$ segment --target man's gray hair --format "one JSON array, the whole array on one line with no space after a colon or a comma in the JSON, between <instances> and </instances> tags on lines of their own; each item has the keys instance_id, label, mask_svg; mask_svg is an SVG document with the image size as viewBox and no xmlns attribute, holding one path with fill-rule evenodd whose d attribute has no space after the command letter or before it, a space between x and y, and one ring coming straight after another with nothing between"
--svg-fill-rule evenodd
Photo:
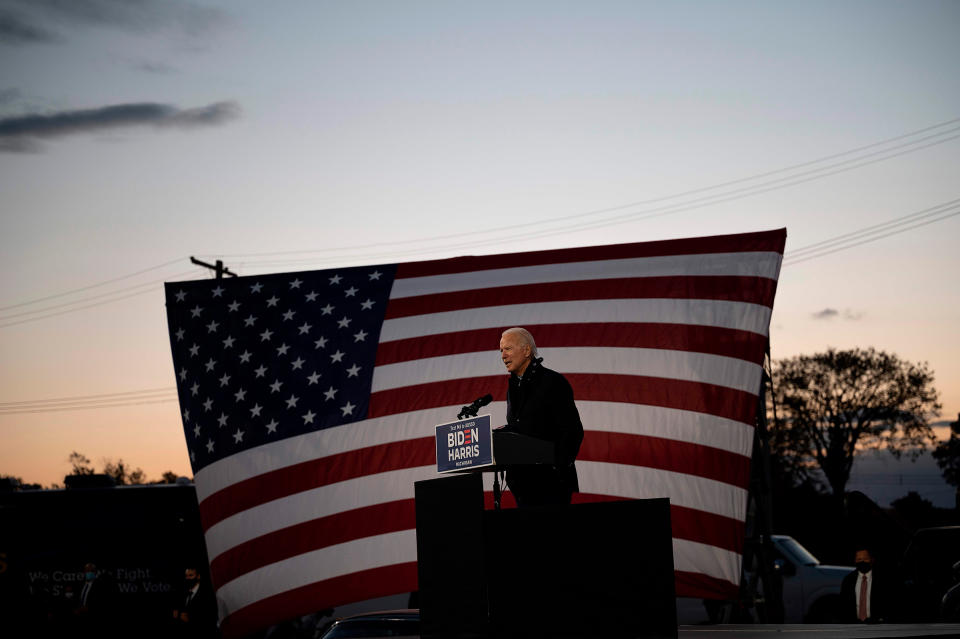
<instances>
[{"instance_id":1,"label":"man's gray hair","mask_svg":"<svg viewBox=\"0 0 960 639\"><path fill-rule=\"evenodd\" d=\"M502 333L502 337L509 334L518 335L522 341L530 346L531 350L531 357L534 358L538 357L538 351L532 334L526 329L519 327L514 327L506 330Z\"/></svg>"}]
</instances>

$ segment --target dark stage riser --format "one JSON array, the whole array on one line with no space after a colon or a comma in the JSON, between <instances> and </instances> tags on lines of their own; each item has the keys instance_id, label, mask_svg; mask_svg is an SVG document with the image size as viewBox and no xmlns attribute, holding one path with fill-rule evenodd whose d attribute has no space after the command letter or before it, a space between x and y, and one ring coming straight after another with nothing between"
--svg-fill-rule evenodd
<instances>
[{"instance_id":1,"label":"dark stage riser","mask_svg":"<svg viewBox=\"0 0 960 639\"><path fill-rule=\"evenodd\" d=\"M418 561L422 634L424 638L477 637L677 637L671 526L668 499L638 500L485 512L480 473L416 482Z\"/></svg>"}]
</instances>

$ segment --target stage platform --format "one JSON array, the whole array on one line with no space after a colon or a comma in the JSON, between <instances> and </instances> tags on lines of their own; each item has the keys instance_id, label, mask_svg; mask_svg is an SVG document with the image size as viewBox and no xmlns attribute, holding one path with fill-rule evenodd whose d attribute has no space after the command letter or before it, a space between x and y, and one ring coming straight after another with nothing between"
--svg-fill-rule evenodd
<instances>
[{"instance_id":1,"label":"stage platform","mask_svg":"<svg viewBox=\"0 0 960 639\"><path fill-rule=\"evenodd\" d=\"M946 624L825 624L745 625L726 624L714 625L679 626L678 639L736 639L742 637L748 639L866 639L881 638L885 639L935 637L951 637L960 638L960 623Z\"/></svg>"}]
</instances>

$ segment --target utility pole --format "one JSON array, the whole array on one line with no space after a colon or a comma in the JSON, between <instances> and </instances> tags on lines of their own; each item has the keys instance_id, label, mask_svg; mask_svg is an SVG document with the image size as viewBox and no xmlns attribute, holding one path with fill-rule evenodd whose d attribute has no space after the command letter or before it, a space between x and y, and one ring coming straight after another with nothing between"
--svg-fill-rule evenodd
<instances>
[{"instance_id":1,"label":"utility pole","mask_svg":"<svg viewBox=\"0 0 960 639\"><path fill-rule=\"evenodd\" d=\"M215 271L216 275L216 279L222 279L224 274L228 275L232 277L237 277L237 274L232 272L226 267L224 267L222 260L216 260L214 265L199 260L192 256L189 258L193 264L205 267Z\"/></svg>"}]
</instances>

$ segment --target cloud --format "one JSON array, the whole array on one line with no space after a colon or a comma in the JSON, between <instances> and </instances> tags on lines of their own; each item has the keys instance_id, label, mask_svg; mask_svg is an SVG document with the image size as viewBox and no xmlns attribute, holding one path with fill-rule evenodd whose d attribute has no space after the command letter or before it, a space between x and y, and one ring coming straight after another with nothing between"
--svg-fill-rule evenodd
<instances>
[{"instance_id":1,"label":"cloud","mask_svg":"<svg viewBox=\"0 0 960 639\"><path fill-rule=\"evenodd\" d=\"M7 11L0 11L0 44L15 44L13 45L40 43L51 43L61 40L56 34L32 23L21 15Z\"/></svg>"},{"instance_id":2,"label":"cloud","mask_svg":"<svg viewBox=\"0 0 960 639\"><path fill-rule=\"evenodd\" d=\"M829 307L812 314L812 318L819 320L829 320L841 316L841 312L836 309L830 308ZM843 319L851 321L856 321L862 319L864 312L854 311L850 309L845 309L842 314Z\"/></svg>"},{"instance_id":3,"label":"cloud","mask_svg":"<svg viewBox=\"0 0 960 639\"><path fill-rule=\"evenodd\" d=\"M132 64L132 67L136 70L152 74L163 75L173 73L177 71L174 67L161 62L141 61Z\"/></svg>"},{"instance_id":4,"label":"cloud","mask_svg":"<svg viewBox=\"0 0 960 639\"><path fill-rule=\"evenodd\" d=\"M21 93L19 89L15 88L8 88L6 89L0 89L0 106L13 102L17 100L21 97Z\"/></svg>"},{"instance_id":5,"label":"cloud","mask_svg":"<svg viewBox=\"0 0 960 639\"><path fill-rule=\"evenodd\" d=\"M106 27L138 32L173 30L193 36L200 35L225 23L227 19L225 13L219 9L201 6L186 0L0 0L0 42L8 44L23 44L56 42L63 39L53 28L69 30L77 26Z\"/></svg>"},{"instance_id":6,"label":"cloud","mask_svg":"<svg viewBox=\"0 0 960 639\"><path fill-rule=\"evenodd\" d=\"M163 128L192 128L222 124L239 116L240 110L236 102L218 102L206 106L190 109L180 109L172 105L157 103L139 103L123 104L83 110L64 111L47 114L24 115L0 119L0 152L25 152L39 150L37 140L54 138L77 133L96 132L125 127L146 125Z\"/></svg>"}]
</instances>

